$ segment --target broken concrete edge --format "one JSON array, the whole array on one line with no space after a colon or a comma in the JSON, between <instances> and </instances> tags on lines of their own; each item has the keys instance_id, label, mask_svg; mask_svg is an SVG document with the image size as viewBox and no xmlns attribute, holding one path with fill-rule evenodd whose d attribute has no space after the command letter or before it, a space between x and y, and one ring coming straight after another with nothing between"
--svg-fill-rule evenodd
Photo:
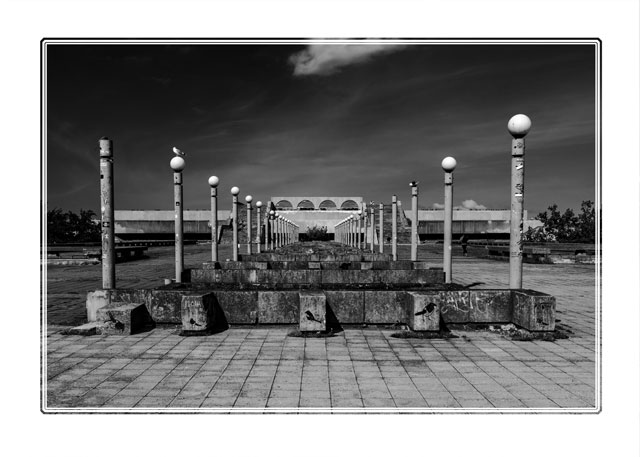
<instances>
[{"instance_id":1,"label":"broken concrete edge","mask_svg":"<svg viewBox=\"0 0 640 457\"><path fill-rule=\"evenodd\" d=\"M409 314L406 294L420 294L434 299L428 303L435 303L444 324L503 324L512 323L531 332L550 332L555 330L555 297L529 289L468 289L452 290L408 288L401 290L348 290L344 289L326 290L320 289L325 295L327 308L335 313L336 321L343 324L394 324L399 323L415 325L415 314L423 309L413 310L413 319ZM97 321L98 310L111 303L131 301L144 304L153 321L158 324L182 324L181 305L183 296L212 293L217 312L224 315L229 325L298 324L300 317L300 293L306 290L248 290L190 289L186 288L177 290L155 289L119 289L90 291L87 295L87 315L89 322Z\"/></svg>"}]
</instances>

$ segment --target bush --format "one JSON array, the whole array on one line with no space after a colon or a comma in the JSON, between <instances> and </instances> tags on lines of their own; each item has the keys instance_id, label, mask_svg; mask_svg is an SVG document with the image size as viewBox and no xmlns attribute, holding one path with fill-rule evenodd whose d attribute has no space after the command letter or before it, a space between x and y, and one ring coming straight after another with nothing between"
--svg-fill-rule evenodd
<instances>
[{"instance_id":1,"label":"bush","mask_svg":"<svg viewBox=\"0 0 640 457\"><path fill-rule=\"evenodd\" d=\"M543 227L530 228L525 232L523 237L524 241L535 242L564 242L587 243L595 243L595 210L592 200L582 201L580 214L576 216L572 209L568 209L561 214L556 203L548 207L547 211L538 214L535 218L543 223Z\"/></svg>"},{"instance_id":2,"label":"bush","mask_svg":"<svg viewBox=\"0 0 640 457\"><path fill-rule=\"evenodd\" d=\"M330 236L327 232L327 227L321 227L315 226L308 228L306 233L306 237L305 237L307 241L330 241Z\"/></svg>"}]
</instances>

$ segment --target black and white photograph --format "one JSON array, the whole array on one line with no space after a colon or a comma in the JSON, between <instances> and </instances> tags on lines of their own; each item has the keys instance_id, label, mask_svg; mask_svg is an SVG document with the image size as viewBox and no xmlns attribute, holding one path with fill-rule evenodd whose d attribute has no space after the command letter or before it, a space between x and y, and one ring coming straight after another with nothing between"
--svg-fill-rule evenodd
<instances>
[{"instance_id":1,"label":"black and white photograph","mask_svg":"<svg viewBox=\"0 0 640 457\"><path fill-rule=\"evenodd\" d=\"M121 41L43 41L46 196L46 314L44 411L297 412L303 413L545 411L592 413L599 411L598 282L600 268L598 170L600 41L596 40L351 40Z\"/></svg>"},{"instance_id":2,"label":"black and white photograph","mask_svg":"<svg viewBox=\"0 0 640 457\"><path fill-rule=\"evenodd\" d=\"M640 395L640 314L638 306L640 160L640 5L630 0L575 2L495 1L301 2L263 1L76 2L35 0L5 7L2 86L5 165L3 244L7 296L3 337L5 446L9 454L77 455L221 453L233 455L364 454L471 452L477 455L600 455L615 449L618 455L637 455Z\"/></svg>"}]
</instances>

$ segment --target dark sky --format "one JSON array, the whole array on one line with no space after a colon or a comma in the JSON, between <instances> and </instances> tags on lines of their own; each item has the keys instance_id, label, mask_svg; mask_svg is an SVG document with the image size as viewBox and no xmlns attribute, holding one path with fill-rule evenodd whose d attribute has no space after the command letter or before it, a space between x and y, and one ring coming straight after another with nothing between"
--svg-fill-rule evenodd
<instances>
[{"instance_id":1,"label":"dark sky","mask_svg":"<svg viewBox=\"0 0 640 457\"><path fill-rule=\"evenodd\" d=\"M408 44L403 46L271 45L50 44L46 50L47 166L47 205L75 211L81 208L99 210L99 168L98 139L105 135L114 140L115 209L173 209L172 171L169 167L173 145L187 152L184 176L185 209L209 208L208 176L220 177L220 209L230 208L230 187L240 186L242 198L249 193L263 202L273 195L320 196L361 196L366 200L390 202L393 193L409 207L411 179L420 181L420 206L427 208L443 201L443 157L456 157L454 204L504 210L509 207L511 137L505 127L513 114L526 113L534 124L526 140L525 206L531 217L551 204L578 209L582 200L595 200L595 49L593 45L494 45Z\"/></svg>"}]
</instances>

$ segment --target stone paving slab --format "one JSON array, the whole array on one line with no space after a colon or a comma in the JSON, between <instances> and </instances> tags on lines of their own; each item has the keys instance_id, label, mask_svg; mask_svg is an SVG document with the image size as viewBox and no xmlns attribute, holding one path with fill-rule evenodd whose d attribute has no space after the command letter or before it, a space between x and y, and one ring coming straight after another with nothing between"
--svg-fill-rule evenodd
<instances>
[{"instance_id":1,"label":"stone paving slab","mask_svg":"<svg viewBox=\"0 0 640 457\"><path fill-rule=\"evenodd\" d=\"M524 286L556 296L559 325L570 332L570 338L553 341L512 341L489 331L468 332L454 331L460 338L440 340L392 339L393 328L349 327L334 337L322 339L288 337L291 327L235 327L220 334L181 338L178 327L160 327L139 335L83 336L61 334L63 329L84 319L84 293L100 285L100 266L49 268L47 298L46 360L45 409L49 411L161 411L262 412L394 412L401 411L428 412L468 410L489 411L597 411L596 383L595 265L548 265L524 264ZM150 258L117 266L119 287L151 287L172 275L171 248L158 248L161 252L150 249ZM508 263L458 256L454 250L454 282L476 288L508 288ZM191 267L208 258L207 246L187 246L186 264ZM441 255L430 247L420 246L420 259L439 264Z\"/></svg>"}]
</instances>

